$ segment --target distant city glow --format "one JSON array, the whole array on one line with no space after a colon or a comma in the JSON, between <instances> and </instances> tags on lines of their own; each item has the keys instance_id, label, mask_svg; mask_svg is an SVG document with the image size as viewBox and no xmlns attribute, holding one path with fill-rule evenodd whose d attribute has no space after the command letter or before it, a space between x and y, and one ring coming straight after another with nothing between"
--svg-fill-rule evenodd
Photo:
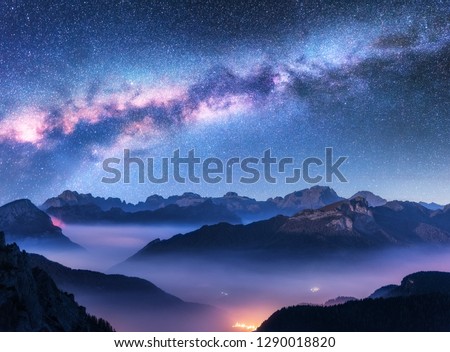
<instances>
[{"instance_id":1,"label":"distant city glow","mask_svg":"<svg viewBox=\"0 0 450 352\"><path fill-rule=\"evenodd\" d=\"M237 322L231 327L238 329L240 329L250 331L254 331L258 328L254 325L250 325L243 323Z\"/></svg>"}]
</instances>

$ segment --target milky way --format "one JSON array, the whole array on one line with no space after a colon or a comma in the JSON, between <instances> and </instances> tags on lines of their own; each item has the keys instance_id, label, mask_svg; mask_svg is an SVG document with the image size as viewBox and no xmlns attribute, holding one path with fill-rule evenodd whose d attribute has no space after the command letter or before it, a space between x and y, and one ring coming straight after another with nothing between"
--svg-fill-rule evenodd
<instances>
[{"instance_id":1,"label":"milky way","mask_svg":"<svg viewBox=\"0 0 450 352\"><path fill-rule=\"evenodd\" d=\"M450 3L446 1L415 1L368 3L345 1L176 1L7 1L0 3L0 202L26 197L38 202L67 188L106 196L115 195L130 201L141 200L154 192L166 195L191 191L214 196L232 190L261 199L305 188L308 184L270 185L262 181L253 185L199 185L170 183L165 185L105 185L100 182L103 172L101 165L105 158L121 155L125 147L142 156L168 157L178 148L185 152L193 148L203 157L259 156L268 147L279 157L290 156L301 158L323 154L325 147L333 147L336 153L349 157L345 170L349 182L328 184L347 197L360 189L369 189L387 198L450 202L450 116L449 111Z\"/></svg>"}]
</instances>

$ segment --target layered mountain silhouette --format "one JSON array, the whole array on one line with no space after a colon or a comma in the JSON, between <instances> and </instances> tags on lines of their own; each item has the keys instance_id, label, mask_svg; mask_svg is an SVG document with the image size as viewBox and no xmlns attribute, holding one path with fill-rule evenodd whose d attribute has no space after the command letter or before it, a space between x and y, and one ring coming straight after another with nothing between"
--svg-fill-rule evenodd
<instances>
[{"instance_id":1,"label":"layered mountain silhouette","mask_svg":"<svg viewBox=\"0 0 450 352\"><path fill-rule=\"evenodd\" d=\"M370 207L364 198L358 197L353 199L340 201L316 210L305 210L291 217L280 216L246 225L234 225L223 223L203 227L195 231L182 235L178 235L166 240L154 240L128 260L130 262L149 259L153 257L170 254L206 255L223 253L227 255L240 253L248 257L254 255L266 258L270 256L291 256L299 258L314 255L326 255L333 252L358 250L370 250L393 247L406 247L419 244L434 245L450 245L450 209L434 212L416 203L406 202L389 202L379 207Z\"/></svg>"},{"instance_id":2,"label":"layered mountain silhouette","mask_svg":"<svg viewBox=\"0 0 450 352\"><path fill-rule=\"evenodd\" d=\"M109 197L110 198L94 197L91 193L85 194L81 194L75 191L66 190L56 197L49 198L39 207L44 210L53 207L58 208L60 207L69 206L95 205L100 209L105 211L114 208L119 208L125 211L134 209L134 205L121 200L122 199Z\"/></svg>"},{"instance_id":3,"label":"layered mountain silhouette","mask_svg":"<svg viewBox=\"0 0 450 352\"><path fill-rule=\"evenodd\" d=\"M418 273L411 274L403 278L400 285L391 284L380 288L370 295L369 298L385 298L410 296L415 295L422 295L438 293L443 294L450 295L450 273L446 272L416 272Z\"/></svg>"},{"instance_id":4,"label":"layered mountain silhouette","mask_svg":"<svg viewBox=\"0 0 450 352\"><path fill-rule=\"evenodd\" d=\"M44 212L36 207L30 200L24 199L12 202L0 207L0 228L6 233L6 242L16 242L24 249L40 247L45 249L56 248L67 250L78 249L82 249L80 246L74 243L62 233L62 229L54 225L50 217Z\"/></svg>"},{"instance_id":5,"label":"layered mountain silhouette","mask_svg":"<svg viewBox=\"0 0 450 352\"><path fill-rule=\"evenodd\" d=\"M332 306L346 303L347 302L357 300L357 298L353 297L344 296L340 296L329 300L324 303L324 306Z\"/></svg>"},{"instance_id":6,"label":"layered mountain silhouette","mask_svg":"<svg viewBox=\"0 0 450 352\"><path fill-rule=\"evenodd\" d=\"M74 293L77 298L91 311L106 318L120 331L189 331L193 330L208 331L224 330L224 314L217 309L207 305L186 302L162 290L150 282L143 279L121 275L109 275L87 270L77 270L66 267L58 263L51 261L40 255L29 254L29 261L32 266L45 271L56 283L60 288Z\"/></svg>"},{"instance_id":7,"label":"layered mountain silhouette","mask_svg":"<svg viewBox=\"0 0 450 352\"><path fill-rule=\"evenodd\" d=\"M61 291L47 273L43 270L34 266L30 261L29 255L21 251L16 244L6 245L4 233L0 231L0 331L114 331L109 323L86 313L86 309L78 305L73 295Z\"/></svg>"},{"instance_id":8,"label":"layered mountain silhouette","mask_svg":"<svg viewBox=\"0 0 450 352\"><path fill-rule=\"evenodd\" d=\"M119 208L115 208L105 211L95 204L79 205L65 205L61 207L51 207L47 209L47 213L69 224L78 223L118 223L149 224L170 223L193 224L211 224L221 222L240 223L241 219L236 215L228 210L223 206L214 204L211 200L207 200L191 206L181 206L174 204L153 211L148 210L133 212L126 212Z\"/></svg>"},{"instance_id":9,"label":"layered mountain silhouette","mask_svg":"<svg viewBox=\"0 0 450 352\"><path fill-rule=\"evenodd\" d=\"M328 306L318 306L304 305L284 308L276 312L258 327L258 331L276 331L280 332L289 331L295 332L310 331L347 331L352 332L361 331L450 331L450 273L438 272L420 272L406 276L399 285L390 285L379 289L367 299L359 300L352 300L345 303Z\"/></svg>"},{"instance_id":10,"label":"layered mountain silhouette","mask_svg":"<svg viewBox=\"0 0 450 352\"><path fill-rule=\"evenodd\" d=\"M419 202L419 204L431 210L443 210L445 206L443 205L438 204L434 202L429 203L425 202Z\"/></svg>"},{"instance_id":11,"label":"layered mountain silhouette","mask_svg":"<svg viewBox=\"0 0 450 352\"><path fill-rule=\"evenodd\" d=\"M278 215L292 215L303 209L316 209L343 199L336 194L330 187L315 186L311 188L291 193L283 197L270 198L265 201L258 201L252 198L241 196L234 192L228 192L222 197L204 197L190 192L166 198L158 195L149 196L145 201L134 204L127 203L117 198L107 198L95 197L90 194L81 194L71 191L64 191L61 195L49 199L42 204L40 208L68 223L77 223L102 221L127 222L183 222L209 224L224 221L233 223L248 222L265 219Z\"/></svg>"}]
</instances>

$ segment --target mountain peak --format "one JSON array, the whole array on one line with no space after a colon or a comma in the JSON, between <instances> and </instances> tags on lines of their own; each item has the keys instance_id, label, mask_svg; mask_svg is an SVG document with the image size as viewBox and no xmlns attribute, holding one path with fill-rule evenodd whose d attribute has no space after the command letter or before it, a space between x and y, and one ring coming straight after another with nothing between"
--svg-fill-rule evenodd
<instances>
[{"instance_id":1,"label":"mountain peak","mask_svg":"<svg viewBox=\"0 0 450 352\"><path fill-rule=\"evenodd\" d=\"M310 190L314 190L327 191L333 191L334 193L334 190L328 186L325 186L318 185L310 187Z\"/></svg>"},{"instance_id":2,"label":"mountain peak","mask_svg":"<svg viewBox=\"0 0 450 352\"><path fill-rule=\"evenodd\" d=\"M420 205L428 209L433 211L438 210L442 210L444 209L444 205L438 204L434 202L429 203L421 201L422 202L419 202Z\"/></svg>"},{"instance_id":3,"label":"mountain peak","mask_svg":"<svg viewBox=\"0 0 450 352\"><path fill-rule=\"evenodd\" d=\"M45 210L51 207L60 207L66 205L71 205L78 204L81 198L93 198L92 195L85 195L78 193L79 192L69 190L65 190L60 194L56 197L53 197L46 200L41 206L41 208Z\"/></svg>"},{"instance_id":4,"label":"mountain peak","mask_svg":"<svg viewBox=\"0 0 450 352\"><path fill-rule=\"evenodd\" d=\"M57 197L64 200L76 200L79 195L79 193L75 191L67 190L65 190Z\"/></svg>"},{"instance_id":5,"label":"mountain peak","mask_svg":"<svg viewBox=\"0 0 450 352\"><path fill-rule=\"evenodd\" d=\"M227 192L224 196L224 198L231 198L238 197L238 193L234 192Z\"/></svg>"},{"instance_id":6,"label":"mountain peak","mask_svg":"<svg viewBox=\"0 0 450 352\"><path fill-rule=\"evenodd\" d=\"M333 189L327 186L313 186L311 188L293 192L287 195L283 198L268 199L272 202L276 204L278 208L285 209L294 209L297 211L305 209L318 209L332 203L338 202L344 199L344 198L339 197Z\"/></svg>"},{"instance_id":7,"label":"mountain peak","mask_svg":"<svg viewBox=\"0 0 450 352\"><path fill-rule=\"evenodd\" d=\"M56 208L60 208L66 206L94 205L96 205L103 210L109 210L113 208L122 208L123 210L134 207L134 205L129 204L118 198L110 197L106 198L94 196L90 193L79 193L76 191L66 190L56 197L49 198L39 207L46 211L52 207Z\"/></svg>"},{"instance_id":8,"label":"mountain peak","mask_svg":"<svg viewBox=\"0 0 450 352\"><path fill-rule=\"evenodd\" d=\"M160 195L156 194L153 194L149 196L148 195L147 200L156 199L163 199L165 198Z\"/></svg>"},{"instance_id":9,"label":"mountain peak","mask_svg":"<svg viewBox=\"0 0 450 352\"><path fill-rule=\"evenodd\" d=\"M366 199L369 205L369 206L373 207L382 206L386 204L387 200L369 191L359 191L353 195L350 199L353 199L358 197L362 197Z\"/></svg>"},{"instance_id":10,"label":"mountain peak","mask_svg":"<svg viewBox=\"0 0 450 352\"><path fill-rule=\"evenodd\" d=\"M202 198L201 195L198 194L193 192L185 192L180 196L183 198Z\"/></svg>"},{"instance_id":11,"label":"mountain peak","mask_svg":"<svg viewBox=\"0 0 450 352\"><path fill-rule=\"evenodd\" d=\"M8 203L1 207L4 211L8 213L12 216L16 216L21 214L30 212L39 211L39 209L28 199L21 199Z\"/></svg>"},{"instance_id":12,"label":"mountain peak","mask_svg":"<svg viewBox=\"0 0 450 352\"><path fill-rule=\"evenodd\" d=\"M160 195L156 194L154 194L147 197L144 203L151 207L151 209L156 209L164 205L165 198Z\"/></svg>"},{"instance_id":13,"label":"mountain peak","mask_svg":"<svg viewBox=\"0 0 450 352\"><path fill-rule=\"evenodd\" d=\"M367 199L364 197L357 197L355 198L354 198L349 201L350 207L351 210L358 213L367 213L369 207L369 203Z\"/></svg>"},{"instance_id":14,"label":"mountain peak","mask_svg":"<svg viewBox=\"0 0 450 352\"><path fill-rule=\"evenodd\" d=\"M325 194L336 194L334 190L328 186L323 186L318 185L305 189L301 190L290 193L298 196L300 196L304 194L318 194L316 195Z\"/></svg>"},{"instance_id":15,"label":"mountain peak","mask_svg":"<svg viewBox=\"0 0 450 352\"><path fill-rule=\"evenodd\" d=\"M305 210L298 213L293 216L293 218L304 218L317 219L325 217L329 215L336 216L336 214L340 214L344 216L349 216L353 213L363 214L371 216L370 215L369 205L367 201L364 197L357 197L349 200L345 199L325 206L315 210L311 209Z\"/></svg>"}]
</instances>

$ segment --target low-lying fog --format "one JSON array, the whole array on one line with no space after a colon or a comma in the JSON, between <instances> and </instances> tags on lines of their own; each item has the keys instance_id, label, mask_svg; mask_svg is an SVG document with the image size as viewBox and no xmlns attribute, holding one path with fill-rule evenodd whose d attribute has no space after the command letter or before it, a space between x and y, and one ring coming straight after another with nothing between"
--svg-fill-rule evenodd
<instances>
[{"instance_id":1,"label":"low-lying fog","mask_svg":"<svg viewBox=\"0 0 450 352\"><path fill-rule=\"evenodd\" d=\"M86 249L84 253L70 251L66 252L54 251L40 252L49 259L56 261L71 268L86 269L104 272L118 263L123 261L141 249L150 241L159 238L164 239L169 238L176 234L189 232L195 230L197 227L193 225L153 225L149 226L131 225L102 225L97 226L75 225L62 225L63 233L73 241Z\"/></svg>"},{"instance_id":2,"label":"low-lying fog","mask_svg":"<svg viewBox=\"0 0 450 352\"><path fill-rule=\"evenodd\" d=\"M394 250L376 254L371 254L364 257L343 259L312 263L299 261L278 263L248 263L236 260L218 262L215 256L206 262L191 258L168 258L153 260L146 265L131 265L126 268L122 267L114 271L116 272L143 277L170 292L186 300L210 304L228 311L233 321L252 326L258 326L276 310L282 307L304 303L323 304L328 300L340 296L349 296L359 298L365 298L382 286L389 284L399 284L403 277L416 271L450 271L450 250Z\"/></svg>"},{"instance_id":3,"label":"low-lying fog","mask_svg":"<svg viewBox=\"0 0 450 352\"><path fill-rule=\"evenodd\" d=\"M362 255L358 258L330 259L323 262L281 262L250 263L230 258L225 261L213 256L208 260L200 260L196 258L165 257L149 263L110 269L110 273L120 273L147 279L166 291L186 301L209 304L226 310L229 314L231 321L250 326L257 326L272 313L281 307L303 303L323 304L326 300L341 296L366 297L379 287L390 283L398 284L403 277L413 272L435 270L450 271L450 249L431 250L403 249ZM68 237L86 248L86 254L72 254L42 253L49 258L73 268L81 268L106 272L110 268L124 260L155 238L168 238L175 234L189 231L193 229L185 227L125 226L66 226L63 230ZM230 331L236 330L230 324Z\"/></svg>"}]
</instances>

